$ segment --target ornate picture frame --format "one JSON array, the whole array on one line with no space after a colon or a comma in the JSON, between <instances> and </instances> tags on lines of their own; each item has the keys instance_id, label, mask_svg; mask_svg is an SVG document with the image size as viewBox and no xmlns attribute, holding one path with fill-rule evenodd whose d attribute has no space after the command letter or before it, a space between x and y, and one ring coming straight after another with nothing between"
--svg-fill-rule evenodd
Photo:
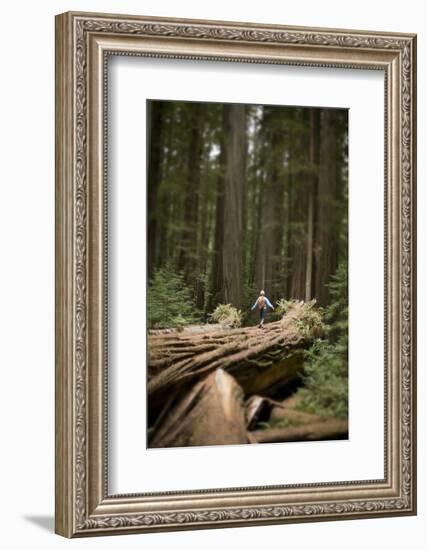
<instances>
[{"instance_id":1,"label":"ornate picture frame","mask_svg":"<svg viewBox=\"0 0 427 550\"><path fill-rule=\"evenodd\" d=\"M312 521L408 515L416 514L416 72L416 36L411 34L304 28L230 22L202 21L70 12L56 16L56 445L56 487L55 530L59 535L70 537ZM279 486L245 487L234 490L210 490L118 495L108 494L107 412L106 265L106 142L107 60L110 55L179 58L209 62L218 61L383 70L385 79L384 115L385 119L384 161L385 165L385 227L386 327L384 479Z\"/></svg>"}]
</instances>

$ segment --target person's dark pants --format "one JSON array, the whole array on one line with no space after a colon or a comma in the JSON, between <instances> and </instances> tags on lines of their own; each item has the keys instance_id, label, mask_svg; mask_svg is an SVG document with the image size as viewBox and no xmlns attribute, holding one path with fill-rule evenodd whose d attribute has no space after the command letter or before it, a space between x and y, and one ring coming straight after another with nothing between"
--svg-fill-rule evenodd
<instances>
[{"instance_id":1,"label":"person's dark pants","mask_svg":"<svg viewBox=\"0 0 427 550\"><path fill-rule=\"evenodd\" d=\"M266 308L262 308L263 309L260 309L259 323L261 326L264 322L266 312Z\"/></svg>"}]
</instances>

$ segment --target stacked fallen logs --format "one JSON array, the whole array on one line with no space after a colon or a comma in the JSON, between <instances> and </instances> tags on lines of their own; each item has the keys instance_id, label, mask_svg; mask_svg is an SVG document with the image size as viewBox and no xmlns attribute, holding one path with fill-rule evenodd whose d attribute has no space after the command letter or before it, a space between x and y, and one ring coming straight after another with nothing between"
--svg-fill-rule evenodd
<instances>
[{"instance_id":1,"label":"stacked fallen logs","mask_svg":"<svg viewBox=\"0 0 427 550\"><path fill-rule=\"evenodd\" d=\"M260 417L260 411L251 414L244 400L262 394L258 399L269 408L275 402L268 396L274 396L298 378L302 370L304 350L310 346L316 333L303 323L309 310L314 306L314 302L306 303L300 302L293 304L281 320L267 324L263 329L256 327L237 329L224 329L216 327L212 330L154 332L149 334L148 349L148 416L150 425L148 440L148 447L236 444L267 441L266 433L250 432L256 425ZM292 441L302 437L291 432L290 437ZM307 437L317 439L311 430ZM253 415L248 423L248 414Z\"/></svg>"}]
</instances>

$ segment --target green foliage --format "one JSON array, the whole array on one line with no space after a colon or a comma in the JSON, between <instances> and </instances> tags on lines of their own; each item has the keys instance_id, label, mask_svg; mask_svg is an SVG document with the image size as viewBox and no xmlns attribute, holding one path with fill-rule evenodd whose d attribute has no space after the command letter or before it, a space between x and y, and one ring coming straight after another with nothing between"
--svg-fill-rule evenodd
<instances>
[{"instance_id":1,"label":"green foliage","mask_svg":"<svg viewBox=\"0 0 427 550\"><path fill-rule=\"evenodd\" d=\"M323 308L315 307L315 304L307 304L306 302L301 318L296 321L297 326L305 336L311 335L315 335L315 337L319 337L324 334L326 328L323 320L324 312ZM275 316L280 319L289 311L291 307L300 302L299 300L287 300L282 298L276 301L276 306L274 312Z\"/></svg>"},{"instance_id":2,"label":"green foliage","mask_svg":"<svg viewBox=\"0 0 427 550\"><path fill-rule=\"evenodd\" d=\"M347 417L348 413L348 328L347 263L343 262L339 266L329 285L331 304L325 309L324 318L327 323L324 327L326 339L318 339L306 353L304 373L304 387L299 390L302 399L298 407L302 410L324 416Z\"/></svg>"},{"instance_id":3,"label":"green foliage","mask_svg":"<svg viewBox=\"0 0 427 550\"><path fill-rule=\"evenodd\" d=\"M156 270L149 284L148 291L148 328L181 328L189 324L200 321L200 314L195 305L190 289L185 285L183 275L172 270L170 266L165 266Z\"/></svg>"},{"instance_id":4,"label":"green foliage","mask_svg":"<svg viewBox=\"0 0 427 550\"><path fill-rule=\"evenodd\" d=\"M242 322L242 312L234 307L230 304L219 304L215 309L212 314L209 315L210 320L214 322L214 323L218 323L225 327L234 328L240 327Z\"/></svg>"},{"instance_id":5,"label":"green foliage","mask_svg":"<svg viewBox=\"0 0 427 550\"><path fill-rule=\"evenodd\" d=\"M298 327L305 336L313 335L319 337L325 333L326 328L323 319L323 309L319 308L315 308L313 304L305 304L303 313L300 319L295 323Z\"/></svg>"},{"instance_id":6,"label":"green foliage","mask_svg":"<svg viewBox=\"0 0 427 550\"><path fill-rule=\"evenodd\" d=\"M275 313L278 317L282 318L287 312L292 305L298 302L297 300L287 300L282 298L276 301Z\"/></svg>"}]
</instances>

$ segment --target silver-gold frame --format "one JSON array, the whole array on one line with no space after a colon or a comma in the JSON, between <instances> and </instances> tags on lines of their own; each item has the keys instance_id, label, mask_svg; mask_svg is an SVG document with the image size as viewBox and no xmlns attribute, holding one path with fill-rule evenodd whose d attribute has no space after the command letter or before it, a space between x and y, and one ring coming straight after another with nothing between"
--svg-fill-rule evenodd
<instances>
[{"instance_id":1,"label":"silver-gold frame","mask_svg":"<svg viewBox=\"0 0 427 550\"><path fill-rule=\"evenodd\" d=\"M410 34L310 28L69 12L56 17L56 444L56 533L68 537L237 526L416 514L416 255L415 179L416 173L416 35ZM304 66L383 70L385 77L385 277L386 287L385 304L385 479L328 483L120 495L107 494L107 424L106 263L106 186L107 60L110 55L124 55L252 63L294 64Z\"/></svg>"}]
</instances>

